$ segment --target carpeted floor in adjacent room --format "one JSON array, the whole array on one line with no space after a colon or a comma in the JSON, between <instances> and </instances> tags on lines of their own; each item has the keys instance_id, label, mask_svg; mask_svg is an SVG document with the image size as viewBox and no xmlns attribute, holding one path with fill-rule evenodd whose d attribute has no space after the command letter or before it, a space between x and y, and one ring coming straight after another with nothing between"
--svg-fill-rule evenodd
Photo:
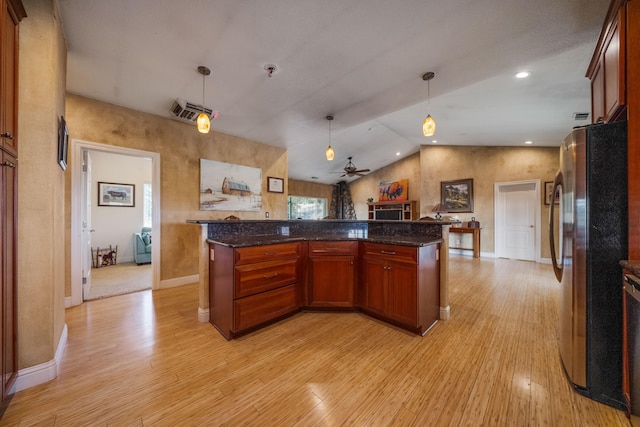
<instances>
[{"instance_id":1,"label":"carpeted floor in adjacent room","mask_svg":"<svg viewBox=\"0 0 640 427\"><path fill-rule=\"evenodd\" d=\"M93 268L91 276L91 286L89 291L89 295L85 295L84 300L92 300L150 289L152 284L152 269L151 264L138 265L132 262L130 263L124 263L98 268Z\"/></svg>"}]
</instances>

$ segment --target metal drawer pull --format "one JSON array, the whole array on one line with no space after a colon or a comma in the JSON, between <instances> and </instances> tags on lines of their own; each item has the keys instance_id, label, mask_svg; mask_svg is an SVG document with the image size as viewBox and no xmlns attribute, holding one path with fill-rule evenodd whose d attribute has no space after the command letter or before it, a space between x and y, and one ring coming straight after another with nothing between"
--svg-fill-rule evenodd
<instances>
[{"instance_id":1,"label":"metal drawer pull","mask_svg":"<svg viewBox=\"0 0 640 427\"><path fill-rule=\"evenodd\" d=\"M264 279L273 278L279 275L278 274L277 272L269 275L266 274L264 275L263 276Z\"/></svg>"},{"instance_id":2,"label":"metal drawer pull","mask_svg":"<svg viewBox=\"0 0 640 427\"><path fill-rule=\"evenodd\" d=\"M265 251L264 254L265 256L276 255L279 253L276 251L269 252Z\"/></svg>"},{"instance_id":3,"label":"metal drawer pull","mask_svg":"<svg viewBox=\"0 0 640 427\"><path fill-rule=\"evenodd\" d=\"M381 254L392 255L396 255L396 251L389 251L381 250L380 252Z\"/></svg>"},{"instance_id":4,"label":"metal drawer pull","mask_svg":"<svg viewBox=\"0 0 640 427\"><path fill-rule=\"evenodd\" d=\"M2 166L7 166L13 168L17 167L16 166L16 165L9 161L5 161L1 163L0 164Z\"/></svg>"},{"instance_id":5,"label":"metal drawer pull","mask_svg":"<svg viewBox=\"0 0 640 427\"><path fill-rule=\"evenodd\" d=\"M0 135L2 138L6 138L10 140L13 140L14 138L12 134L7 132L5 132Z\"/></svg>"}]
</instances>

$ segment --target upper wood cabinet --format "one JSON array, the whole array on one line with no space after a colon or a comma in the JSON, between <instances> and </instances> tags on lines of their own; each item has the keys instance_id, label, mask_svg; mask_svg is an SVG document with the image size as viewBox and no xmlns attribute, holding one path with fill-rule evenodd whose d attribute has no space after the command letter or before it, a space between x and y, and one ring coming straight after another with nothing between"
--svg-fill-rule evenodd
<instances>
[{"instance_id":1,"label":"upper wood cabinet","mask_svg":"<svg viewBox=\"0 0 640 427\"><path fill-rule=\"evenodd\" d=\"M21 19L25 17L26 13L20 0L2 0L2 6L2 26L1 30L2 36L0 50L1 54L0 63L0 147L17 157L17 113L18 105L17 101L18 85L17 79L18 73L18 25Z\"/></svg>"},{"instance_id":2,"label":"upper wood cabinet","mask_svg":"<svg viewBox=\"0 0 640 427\"><path fill-rule=\"evenodd\" d=\"M587 76L591 81L592 123L605 122L626 119L625 109L626 105L626 76L625 72L626 50L626 8L618 1L614 1L611 6L603 29L587 72Z\"/></svg>"}]
</instances>

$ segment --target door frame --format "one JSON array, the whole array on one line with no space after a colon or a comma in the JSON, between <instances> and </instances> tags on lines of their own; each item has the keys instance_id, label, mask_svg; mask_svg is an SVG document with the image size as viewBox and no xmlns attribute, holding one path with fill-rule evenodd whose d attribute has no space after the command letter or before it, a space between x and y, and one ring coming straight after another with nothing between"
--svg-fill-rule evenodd
<instances>
[{"instance_id":1,"label":"door frame","mask_svg":"<svg viewBox=\"0 0 640 427\"><path fill-rule=\"evenodd\" d=\"M70 238L71 252L71 296L66 306L80 305L83 301L82 268L82 255L81 250L82 244L81 205L87 196L82 194L82 184L83 176L81 159L83 150L96 151L151 159L152 163L152 227L153 231L152 248L152 290L159 289L160 275L160 253L161 241L160 210L161 202L160 153L121 147L75 139L71 139L71 146L72 159L77 161L71 161L71 234Z\"/></svg>"},{"instance_id":2,"label":"door frame","mask_svg":"<svg viewBox=\"0 0 640 427\"><path fill-rule=\"evenodd\" d=\"M536 231L534 241L534 262L541 262L541 208L540 204L541 196L541 179L536 179L534 180L528 180L505 182L498 182L494 183L494 228L495 232L494 236L495 252L495 256L498 257L504 252L503 248L499 247L500 243L500 239L497 237L502 233L503 224L499 224L498 212L500 212L500 197L501 189L515 186L519 186L529 184L533 184L536 198L536 202L534 204L534 215Z\"/></svg>"}]
</instances>

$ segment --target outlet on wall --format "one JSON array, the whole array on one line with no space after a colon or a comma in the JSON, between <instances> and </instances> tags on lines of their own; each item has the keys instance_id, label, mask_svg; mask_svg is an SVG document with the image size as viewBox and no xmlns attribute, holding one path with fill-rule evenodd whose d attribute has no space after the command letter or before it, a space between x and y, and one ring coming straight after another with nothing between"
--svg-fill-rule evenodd
<instances>
[{"instance_id":1,"label":"outlet on wall","mask_svg":"<svg viewBox=\"0 0 640 427\"><path fill-rule=\"evenodd\" d=\"M269 212L267 212L269 211L265 212L265 218L267 218L267 220L270 216Z\"/></svg>"}]
</instances>

